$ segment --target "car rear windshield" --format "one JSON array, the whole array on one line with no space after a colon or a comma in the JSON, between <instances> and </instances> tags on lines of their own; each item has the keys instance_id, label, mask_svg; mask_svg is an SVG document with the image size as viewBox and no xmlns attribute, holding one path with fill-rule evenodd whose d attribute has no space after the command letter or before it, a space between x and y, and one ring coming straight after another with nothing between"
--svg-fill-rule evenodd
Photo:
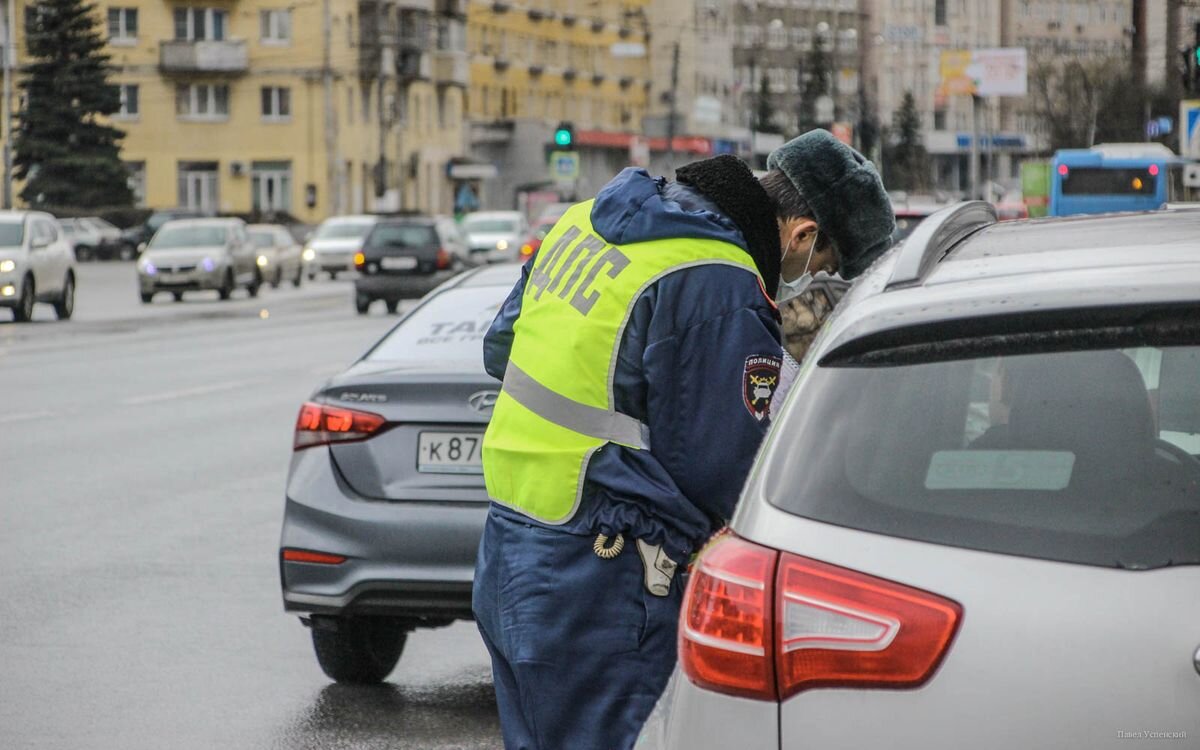
<instances>
[{"instance_id":1,"label":"car rear windshield","mask_svg":"<svg viewBox=\"0 0 1200 750\"><path fill-rule=\"evenodd\" d=\"M0 223L0 247L19 247L23 241L24 227L23 223L19 222L8 222L4 223Z\"/></svg>"},{"instance_id":2,"label":"car rear windshield","mask_svg":"<svg viewBox=\"0 0 1200 750\"><path fill-rule=\"evenodd\" d=\"M482 341L510 289L507 285L449 289L436 295L414 310L368 353L365 359L376 361L404 361L422 364L454 362L478 371L482 371Z\"/></svg>"},{"instance_id":3,"label":"car rear windshield","mask_svg":"<svg viewBox=\"0 0 1200 750\"><path fill-rule=\"evenodd\" d=\"M772 435L771 462L762 468L765 494L780 509L812 519L861 530L945 545L1082 564L1139 569L1200 562L1200 346L1140 346L1132 348L1025 354L870 367L818 367L790 401Z\"/></svg>"},{"instance_id":4,"label":"car rear windshield","mask_svg":"<svg viewBox=\"0 0 1200 750\"><path fill-rule=\"evenodd\" d=\"M165 227L155 234L150 244L150 248L157 250L221 246L226 243L227 231L224 227L214 226L184 226L182 227Z\"/></svg>"},{"instance_id":5,"label":"car rear windshield","mask_svg":"<svg viewBox=\"0 0 1200 750\"><path fill-rule=\"evenodd\" d=\"M433 226L420 224L402 224L400 225L377 225L370 235L367 242L368 246L379 247L422 248L438 245L438 236Z\"/></svg>"},{"instance_id":6,"label":"car rear windshield","mask_svg":"<svg viewBox=\"0 0 1200 750\"><path fill-rule=\"evenodd\" d=\"M313 239L355 239L364 237L375 224L370 221L340 221L338 222L327 222L318 227Z\"/></svg>"}]
</instances>

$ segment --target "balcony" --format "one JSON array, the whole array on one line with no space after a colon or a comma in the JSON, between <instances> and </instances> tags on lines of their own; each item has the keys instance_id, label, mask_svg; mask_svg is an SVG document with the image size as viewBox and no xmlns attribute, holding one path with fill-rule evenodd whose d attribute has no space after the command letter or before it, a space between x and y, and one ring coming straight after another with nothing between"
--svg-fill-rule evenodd
<instances>
[{"instance_id":1,"label":"balcony","mask_svg":"<svg viewBox=\"0 0 1200 750\"><path fill-rule=\"evenodd\" d=\"M160 68L166 73L245 73L248 69L248 55L247 46L244 40L206 41L171 40L160 42Z\"/></svg>"},{"instance_id":2,"label":"balcony","mask_svg":"<svg viewBox=\"0 0 1200 750\"><path fill-rule=\"evenodd\" d=\"M460 86L464 87L468 85L469 77L469 69L466 51L448 50L436 50L433 54L433 76L436 82L440 84Z\"/></svg>"},{"instance_id":3,"label":"balcony","mask_svg":"<svg viewBox=\"0 0 1200 750\"><path fill-rule=\"evenodd\" d=\"M459 17L466 18L467 12L468 0L435 0L435 11L438 15Z\"/></svg>"},{"instance_id":4,"label":"balcony","mask_svg":"<svg viewBox=\"0 0 1200 750\"><path fill-rule=\"evenodd\" d=\"M432 76L432 65L429 53L412 50L405 50L396 56L396 71L399 78L405 82L411 82L417 80L429 80Z\"/></svg>"}]
</instances>

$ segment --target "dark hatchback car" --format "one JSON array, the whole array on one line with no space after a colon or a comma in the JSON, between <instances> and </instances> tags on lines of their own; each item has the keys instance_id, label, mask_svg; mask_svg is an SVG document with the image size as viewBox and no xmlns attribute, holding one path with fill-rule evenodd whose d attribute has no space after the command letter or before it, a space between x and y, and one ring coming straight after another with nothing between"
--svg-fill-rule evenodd
<instances>
[{"instance_id":1,"label":"dark hatchback car","mask_svg":"<svg viewBox=\"0 0 1200 750\"><path fill-rule=\"evenodd\" d=\"M363 249L354 255L354 264L359 276L355 279L355 306L358 314L367 314L373 301L383 299L389 313L395 313L401 300L420 296L428 292L463 268L466 250L454 221L444 217L412 216L380 220L363 240Z\"/></svg>"},{"instance_id":2,"label":"dark hatchback car","mask_svg":"<svg viewBox=\"0 0 1200 750\"><path fill-rule=\"evenodd\" d=\"M366 683L384 680L398 661L410 631L472 618L470 603L475 557L488 506L482 473L482 437L501 385L483 370L482 339L520 273L515 263L469 270L431 293L359 360L319 388L300 411L287 486L280 555L281 580L285 610L299 615L310 628L317 659L325 673L338 682Z\"/></svg>"}]
</instances>

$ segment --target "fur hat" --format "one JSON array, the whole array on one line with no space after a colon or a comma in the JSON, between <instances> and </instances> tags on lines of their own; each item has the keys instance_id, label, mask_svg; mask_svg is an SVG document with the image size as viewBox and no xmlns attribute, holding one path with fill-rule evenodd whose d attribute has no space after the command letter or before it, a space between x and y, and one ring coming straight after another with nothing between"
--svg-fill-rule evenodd
<instances>
[{"instance_id":1,"label":"fur hat","mask_svg":"<svg viewBox=\"0 0 1200 750\"><path fill-rule=\"evenodd\" d=\"M894 211L875 166L858 152L838 140L827 130L813 130L793 139L769 154L767 168L781 170L795 186L810 208L822 234L831 240L838 257L841 277L849 279L857 277L891 246L891 236L895 228Z\"/></svg>"}]
</instances>

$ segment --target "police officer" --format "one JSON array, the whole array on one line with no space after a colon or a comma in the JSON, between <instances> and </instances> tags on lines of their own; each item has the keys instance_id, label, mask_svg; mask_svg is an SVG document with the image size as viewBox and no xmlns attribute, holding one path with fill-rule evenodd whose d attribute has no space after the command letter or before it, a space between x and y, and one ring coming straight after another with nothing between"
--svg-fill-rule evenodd
<instances>
[{"instance_id":1,"label":"police officer","mask_svg":"<svg viewBox=\"0 0 1200 750\"><path fill-rule=\"evenodd\" d=\"M631 746L673 669L682 585L680 567L707 537L728 520L770 417L772 396L779 383L782 355L776 301L799 294L819 269L854 278L888 247L895 220L874 166L824 131L811 131L773 151L761 182L734 156L721 156L679 168L674 184L635 168L624 170L595 197L570 208L543 241L484 339L485 367L504 383L482 446L485 478L492 504L477 558L473 610L491 657L505 745L509 750L622 750Z\"/></svg>"}]
</instances>

